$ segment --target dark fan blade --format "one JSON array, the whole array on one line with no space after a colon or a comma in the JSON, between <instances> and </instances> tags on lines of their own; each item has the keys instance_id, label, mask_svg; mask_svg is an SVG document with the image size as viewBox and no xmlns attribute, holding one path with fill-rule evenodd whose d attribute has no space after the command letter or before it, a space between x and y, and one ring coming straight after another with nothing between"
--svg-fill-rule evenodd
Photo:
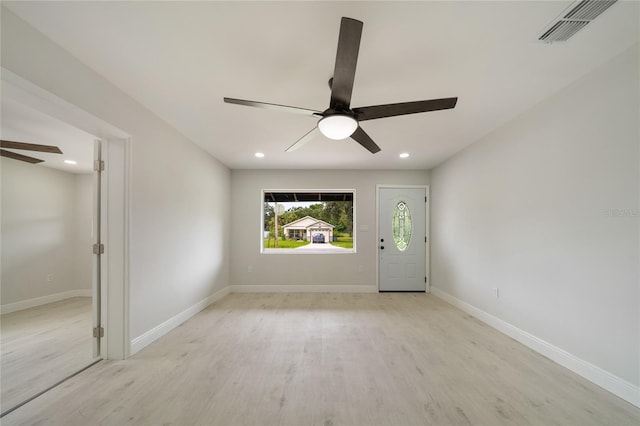
<instances>
[{"instance_id":1,"label":"dark fan blade","mask_svg":"<svg viewBox=\"0 0 640 426\"><path fill-rule=\"evenodd\" d=\"M355 132L351 136L352 140L353 139L373 154L374 154L382 150L369 136L361 127L358 127Z\"/></svg>"},{"instance_id":2,"label":"dark fan blade","mask_svg":"<svg viewBox=\"0 0 640 426\"><path fill-rule=\"evenodd\" d=\"M282 105L260 102L245 100L224 97L224 102L228 103L261 108L275 110L285 111L288 112L319 117L323 116L321 112L308 109Z\"/></svg>"},{"instance_id":3,"label":"dark fan blade","mask_svg":"<svg viewBox=\"0 0 640 426\"><path fill-rule=\"evenodd\" d=\"M285 150L285 152L292 152L298 149L304 145L316 136L318 132L318 128L314 126L314 128L303 136L292 145Z\"/></svg>"},{"instance_id":4,"label":"dark fan blade","mask_svg":"<svg viewBox=\"0 0 640 426\"><path fill-rule=\"evenodd\" d=\"M19 142L0 140L0 147L4 148L25 150L42 152L62 154L62 152L57 146L45 145L34 144Z\"/></svg>"},{"instance_id":5,"label":"dark fan blade","mask_svg":"<svg viewBox=\"0 0 640 426\"><path fill-rule=\"evenodd\" d=\"M331 90L330 109L337 109L341 108L348 110L350 106L351 98L355 75L363 23L354 19L343 17L341 22L335 66Z\"/></svg>"},{"instance_id":6,"label":"dark fan blade","mask_svg":"<svg viewBox=\"0 0 640 426\"><path fill-rule=\"evenodd\" d=\"M448 98L420 101L381 105L356 108L352 109L358 121L362 121L387 117L418 113L441 110L454 108L457 102L457 97L452 98Z\"/></svg>"},{"instance_id":7,"label":"dark fan blade","mask_svg":"<svg viewBox=\"0 0 640 426\"><path fill-rule=\"evenodd\" d=\"M33 164L39 163L45 161L33 157L27 156L12 152L13 151L8 151L1 149L0 150L0 156L10 158L21 161L27 162Z\"/></svg>"}]
</instances>

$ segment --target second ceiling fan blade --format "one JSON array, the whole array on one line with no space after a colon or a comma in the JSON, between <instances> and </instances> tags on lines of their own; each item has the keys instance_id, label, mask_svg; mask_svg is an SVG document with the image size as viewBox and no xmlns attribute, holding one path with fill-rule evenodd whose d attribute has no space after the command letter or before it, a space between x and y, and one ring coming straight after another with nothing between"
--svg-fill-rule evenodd
<instances>
[{"instance_id":1,"label":"second ceiling fan blade","mask_svg":"<svg viewBox=\"0 0 640 426\"><path fill-rule=\"evenodd\" d=\"M353 139L373 154L374 154L382 150L369 136L361 127L358 127L355 132L351 136L352 140Z\"/></svg>"},{"instance_id":2,"label":"second ceiling fan blade","mask_svg":"<svg viewBox=\"0 0 640 426\"><path fill-rule=\"evenodd\" d=\"M277 110L287 112L317 117L321 117L322 113L318 111L302 108L282 105L269 103L246 100L225 97L223 102L228 103L235 104L260 108L273 110Z\"/></svg>"},{"instance_id":3,"label":"second ceiling fan blade","mask_svg":"<svg viewBox=\"0 0 640 426\"><path fill-rule=\"evenodd\" d=\"M292 145L285 150L285 152L292 152L298 149L307 143L315 137L318 133L319 132L317 127L314 127L314 128L299 139Z\"/></svg>"},{"instance_id":4,"label":"second ceiling fan blade","mask_svg":"<svg viewBox=\"0 0 640 426\"><path fill-rule=\"evenodd\" d=\"M354 81L358 56L363 23L354 19L343 17L341 23L334 72L331 87L331 93L330 108L335 109L340 106L344 109L349 109Z\"/></svg>"},{"instance_id":5,"label":"second ceiling fan blade","mask_svg":"<svg viewBox=\"0 0 640 426\"><path fill-rule=\"evenodd\" d=\"M14 152L1 149L0 150L0 156L17 160L33 164L35 164L43 162L44 160L39 159L32 157L20 154Z\"/></svg>"},{"instance_id":6,"label":"second ceiling fan blade","mask_svg":"<svg viewBox=\"0 0 640 426\"><path fill-rule=\"evenodd\" d=\"M457 97L448 98L420 101L391 104L363 107L353 109L357 120L361 121L389 117L403 115L418 113L441 110L454 108L457 102Z\"/></svg>"}]
</instances>

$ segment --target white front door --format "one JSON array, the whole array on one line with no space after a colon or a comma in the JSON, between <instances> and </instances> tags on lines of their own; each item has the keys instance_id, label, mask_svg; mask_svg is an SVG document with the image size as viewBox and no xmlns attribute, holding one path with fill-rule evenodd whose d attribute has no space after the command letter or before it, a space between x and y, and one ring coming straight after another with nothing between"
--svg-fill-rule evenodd
<instances>
[{"instance_id":1,"label":"white front door","mask_svg":"<svg viewBox=\"0 0 640 426\"><path fill-rule=\"evenodd\" d=\"M427 270L426 266L427 232L426 221L427 187L378 187L378 241L379 263L379 291L426 291Z\"/></svg>"}]
</instances>

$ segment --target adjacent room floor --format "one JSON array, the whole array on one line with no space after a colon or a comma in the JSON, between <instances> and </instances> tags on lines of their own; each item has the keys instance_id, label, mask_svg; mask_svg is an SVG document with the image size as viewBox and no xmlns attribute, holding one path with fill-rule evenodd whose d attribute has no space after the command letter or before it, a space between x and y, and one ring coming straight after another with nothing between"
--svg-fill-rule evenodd
<instances>
[{"instance_id":1,"label":"adjacent room floor","mask_svg":"<svg viewBox=\"0 0 640 426\"><path fill-rule=\"evenodd\" d=\"M93 358L92 337L92 312L91 297L76 297L7 314L0 316L1 329L0 340L0 371L1 375L0 390L1 413L19 404L90 364Z\"/></svg>"},{"instance_id":2,"label":"adjacent room floor","mask_svg":"<svg viewBox=\"0 0 640 426\"><path fill-rule=\"evenodd\" d=\"M126 361L104 361L3 418L3 425L26 424L84 425L90 424L313 425L425 425L453 425L472 424L495 425L533 424L540 425L640 425L640 410L455 308L428 294L384 294L231 294Z\"/></svg>"}]
</instances>

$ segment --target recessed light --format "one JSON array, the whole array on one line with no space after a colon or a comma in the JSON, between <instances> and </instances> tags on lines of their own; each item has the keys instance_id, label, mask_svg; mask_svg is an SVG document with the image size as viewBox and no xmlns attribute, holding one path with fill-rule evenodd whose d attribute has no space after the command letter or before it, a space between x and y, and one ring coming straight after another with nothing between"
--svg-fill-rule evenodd
<instances>
[{"instance_id":1,"label":"recessed light","mask_svg":"<svg viewBox=\"0 0 640 426\"><path fill-rule=\"evenodd\" d=\"M257 152L253 155L255 155L255 157L259 158L263 158L265 156L264 153L260 152Z\"/></svg>"},{"instance_id":2,"label":"recessed light","mask_svg":"<svg viewBox=\"0 0 640 426\"><path fill-rule=\"evenodd\" d=\"M409 153L405 153L407 152L399 154L399 157L402 158L407 158L409 157Z\"/></svg>"},{"instance_id":3,"label":"recessed light","mask_svg":"<svg viewBox=\"0 0 640 426\"><path fill-rule=\"evenodd\" d=\"M76 161L72 160L64 160L64 163L72 165L76 165L77 163Z\"/></svg>"}]
</instances>

